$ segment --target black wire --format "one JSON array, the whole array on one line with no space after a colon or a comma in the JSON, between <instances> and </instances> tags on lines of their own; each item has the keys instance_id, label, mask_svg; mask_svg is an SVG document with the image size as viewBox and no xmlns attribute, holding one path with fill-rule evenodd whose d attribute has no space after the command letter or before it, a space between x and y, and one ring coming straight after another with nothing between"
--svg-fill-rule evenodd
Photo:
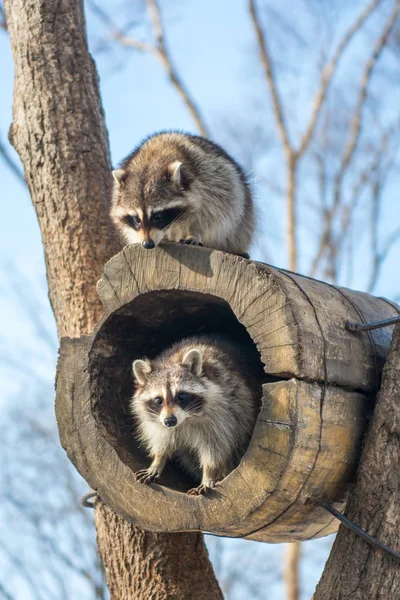
<instances>
[{"instance_id":1,"label":"black wire","mask_svg":"<svg viewBox=\"0 0 400 600\"><path fill-rule=\"evenodd\" d=\"M343 523L349 529L361 537L368 543L372 545L381 550L385 551L398 561L400 562L400 554L385 545L371 536L360 528L354 523L349 519L338 511L331 505L325 502L322 505L322 507Z\"/></svg>"},{"instance_id":2,"label":"black wire","mask_svg":"<svg viewBox=\"0 0 400 600\"><path fill-rule=\"evenodd\" d=\"M344 525L371 545L386 552L398 561L400 562L400 554L385 545L358 527L358 526L328 503L324 502L321 506L336 518ZM96 500L98 497L97 492L89 492L81 498L80 502L82 506L89 508L94 508ZM90 498L95 498L94 502L89 502ZM208 535L216 535L211 533L207 532Z\"/></svg>"},{"instance_id":3,"label":"black wire","mask_svg":"<svg viewBox=\"0 0 400 600\"><path fill-rule=\"evenodd\" d=\"M96 497L98 498L97 492L92 492L85 494L80 500L80 504L84 507L91 508L95 508L95 507ZM94 502L88 502L91 498L95 498Z\"/></svg>"},{"instance_id":4,"label":"black wire","mask_svg":"<svg viewBox=\"0 0 400 600\"><path fill-rule=\"evenodd\" d=\"M371 323L354 323L346 320L345 327L348 331L354 332L365 331L369 331L393 325L400 322L400 316L390 318L383 320Z\"/></svg>"}]
</instances>

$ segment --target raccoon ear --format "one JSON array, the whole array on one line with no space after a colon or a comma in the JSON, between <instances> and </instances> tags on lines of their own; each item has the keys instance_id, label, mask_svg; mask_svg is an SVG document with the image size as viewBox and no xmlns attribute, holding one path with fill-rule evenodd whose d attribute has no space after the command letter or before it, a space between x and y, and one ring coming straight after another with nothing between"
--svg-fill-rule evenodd
<instances>
[{"instance_id":1,"label":"raccoon ear","mask_svg":"<svg viewBox=\"0 0 400 600\"><path fill-rule=\"evenodd\" d=\"M122 169L112 170L112 175L114 179L119 186L121 186L125 183L126 175L125 171Z\"/></svg>"},{"instance_id":2,"label":"raccoon ear","mask_svg":"<svg viewBox=\"0 0 400 600\"><path fill-rule=\"evenodd\" d=\"M147 358L143 360L135 360L132 367L134 376L140 385L144 385L146 383L147 377L152 371L152 367L150 362Z\"/></svg>"},{"instance_id":3,"label":"raccoon ear","mask_svg":"<svg viewBox=\"0 0 400 600\"><path fill-rule=\"evenodd\" d=\"M167 174L171 182L175 184L178 188L181 184L181 170L182 162L181 162L177 160L168 165L167 170Z\"/></svg>"},{"instance_id":4,"label":"raccoon ear","mask_svg":"<svg viewBox=\"0 0 400 600\"><path fill-rule=\"evenodd\" d=\"M202 373L202 356L201 352L197 349L190 349L184 356L182 361L182 365L188 367L191 372L196 375L200 376Z\"/></svg>"},{"instance_id":5,"label":"raccoon ear","mask_svg":"<svg viewBox=\"0 0 400 600\"><path fill-rule=\"evenodd\" d=\"M189 169L178 160L176 160L168 165L167 170L167 178L176 188L186 190L190 187L193 177L190 172Z\"/></svg>"}]
</instances>

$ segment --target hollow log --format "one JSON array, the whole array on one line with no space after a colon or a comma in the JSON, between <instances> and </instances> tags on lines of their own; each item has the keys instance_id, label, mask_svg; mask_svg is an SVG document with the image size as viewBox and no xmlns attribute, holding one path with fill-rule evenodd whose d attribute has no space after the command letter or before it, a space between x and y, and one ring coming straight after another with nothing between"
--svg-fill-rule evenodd
<instances>
[{"instance_id":1,"label":"hollow log","mask_svg":"<svg viewBox=\"0 0 400 600\"><path fill-rule=\"evenodd\" d=\"M198 531L270 542L305 540L336 532L339 523L319 505L328 500L340 511L345 506L357 464L363 435L372 413L383 366L389 348L393 327L358 333L346 332L345 321L370 322L397 316L399 307L390 301L335 286L266 265L205 248L168 244L150 251L135 245L126 248L107 263L98 290L105 312L91 336L62 340L57 376L56 413L62 445L79 472L109 507L141 528L157 532ZM149 465L149 459L137 443L129 405L133 389L131 366L133 359L153 356L182 337L213 331L247 345L273 382L264 383L261 407L250 444L238 467L206 496L194 497L185 493L194 483L173 462L166 468L159 483L146 486L136 481L134 472Z\"/></svg>"}]
</instances>

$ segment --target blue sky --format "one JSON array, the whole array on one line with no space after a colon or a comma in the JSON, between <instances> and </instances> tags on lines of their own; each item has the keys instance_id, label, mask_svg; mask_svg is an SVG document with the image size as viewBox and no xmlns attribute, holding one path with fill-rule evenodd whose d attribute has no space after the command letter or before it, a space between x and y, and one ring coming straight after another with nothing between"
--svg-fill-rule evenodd
<instances>
[{"instance_id":1,"label":"blue sky","mask_svg":"<svg viewBox=\"0 0 400 600\"><path fill-rule=\"evenodd\" d=\"M221 143L229 139L229 149L239 161L243 159L240 140L250 122L252 134L265 138L266 151L258 155L252 165L257 199L261 207L263 217L261 230L265 239L269 262L281 266L287 266L283 234L285 207L281 196L268 190L262 183L264 175L276 186L282 185L282 153L276 141L267 89L258 63L254 37L245 1L172 0L164 14L169 48L182 78L200 107L206 122ZM54 375L55 351L49 357L36 343L37 334L24 310L8 292L8 269L12 267L29 278L23 282L28 297L34 288L40 299L40 311L55 341L56 336L53 319L46 298L43 252L36 216L26 190L0 159L2 214L0 224L0 356L20 355L51 384ZM94 54L100 74L102 96L110 139L112 159L115 166L145 136L157 130L170 129L196 130L186 108L170 85L164 72L153 56L115 47L108 53ZM306 9L307 3L284 0L280 5L289 17L289 26L297 31L300 39L292 44L282 44L283 32L272 19L268 32L274 57L286 67L281 82L282 89L291 98L289 119L296 134L296 116L306 114L317 70L315 62L310 62L304 46L305 42L319 44L322 39L338 36L365 3L357 0L350 6L338 1L342 8L335 20L318 28ZM13 66L8 36L0 31L0 53L2 60L0 75L0 132L4 143L12 117ZM303 597L310 598L329 546L329 540L305 545L308 569L303 574ZM397 271L399 248L398 244L392 251L375 293L393 298L399 294ZM398 181L394 178L384 210L382 225L385 235L400 225L400 202L398 198ZM305 217L301 237L304 265L313 248L309 239L320 226L306 197L301 197ZM358 66L371 45L367 34L362 34L352 47L353 56L340 76L343 80L359 76ZM12 402L23 386L29 387L29 380L17 381L1 370L0 385L3 391L0 407ZM90 46L95 50L104 32L97 19L87 10ZM122 25L131 3L107 0L101 4L109 9ZM362 288L365 278L368 251L366 247L355 266L354 286ZM400 101L397 91L385 96L386 118L396 111ZM273 562L282 550L274 547L255 545L267 560ZM146 27L139 27L137 35L146 35ZM367 33L372 35L376 24L372 21ZM359 212L362 233L365 215ZM293 64L300 70L300 78L292 68ZM232 143L232 133L236 134L238 141ZM367 244L360 233L361 243Z\"/></svg>"},{"instance_id":2,"label":"blue sky","mask_svg":"<svg viewBox=\"0 0 400 600\"><path fill-rule=\"evenodd\" d=\"M250 122L253 128L266 129L266 145L274 143L273 154L268 150L258 157L252 174L263 217L262 235L269 249L268 260L278 266L286 266L286 254L281 233L286 210L281 196L266 192L261 181L265 173L277 185L281 185L282 157L273 126L267 88L258 63L254 37L245 1L233 3L225 0L216 3L206 0L202 2L174 0L163 14L170 50L181 76L200 107L207 123L218 141L224 142L227 130L241 136L243 124ZM143 137L156 130L172 128L196 131L188 111L170 85L162 68L153 56L114 46L110 52L95 54L100 75L102 96L105 109L113 163L117 164ZM30 271L43 268L40 233L27 192L0 160L3 206L0 228L0 257L17 263L20 268ZM280 80L281 90L290 94L294 112L307 115L311 93L315 85L315 66L306 60L301 64L301 84L288 68ZM11 122L13 68L8 38L4 33L0 38L2 65L0 76L0 131L4 140ZM290 64L298 49L296 44L282 46L275 26L268 33L276 60ZM308 37L311 42L319 39L305 10L289 3L294 21L302 18L299 36ZM95 50L100 36L104 39L104 29L88 10L89 41ZM125 2L119 2L121 13L116 10L116 4L109 1L103 3L122 24L127 14ZM341 10L340 33L352 19L363 2L355 2L355 11ZM391 202L387 225L388 232L392 223L400 220L400 202ZM381 286L383 292L393 296L397 290L391 285L388 272ZM361 34L353 47L355 65L364 48ZM240 161L240 143L229 147ZM307 237L302 245L304 256L309 252ZM146 27L138 27L137 35L146 35ZM400 97L394 96L392 106L396 107ZM361 279L357 287L363 287ZM292 130L297 133L297 125Z\"/></svg>"}]
</instances>

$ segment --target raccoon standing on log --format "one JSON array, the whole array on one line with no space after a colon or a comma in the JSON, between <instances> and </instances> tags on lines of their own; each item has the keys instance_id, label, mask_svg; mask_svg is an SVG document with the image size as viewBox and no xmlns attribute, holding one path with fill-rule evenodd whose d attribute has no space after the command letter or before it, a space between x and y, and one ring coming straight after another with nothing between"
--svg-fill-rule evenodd
<instances>
[{"instance_id":1,"label":"raccoon standing on log","mask_svg":"<svg viewBox=\"0 0 400 600\"><path fill-rule=\"evenodd\" d=\"M113 172L114 184L111 213L113 222L128 244L141 243L144 248L151 249L164 240L196 245L203 245L219 250L248 257L248 251L255 229L254 206L249 184L241 167L218 145L203 137L177 132L162 132L149 137L122 161L121 167Z\"/></svg>"},{"instance_id":2,"label":"raccoon standing on log","mask_svg":"<svg viewBox=\"0 0 400 600\"><path fill-rule=\"evenodd\" d=\"M201 336L182 340L163 352L153 360L135 360L133 364L136 391L132 399L131 408L136 418L139 438L152 458L150 467L136 473L138 481L148 484L159 479L168 458L178 457L185 468L196 478L201 480L200 486L189 490L188 494L203 494L226 476L237 466L249 443L260 405L264 375L261 363L254 360L254 354L241 346L209 336Z\"/></svg>"}]
</instances>

